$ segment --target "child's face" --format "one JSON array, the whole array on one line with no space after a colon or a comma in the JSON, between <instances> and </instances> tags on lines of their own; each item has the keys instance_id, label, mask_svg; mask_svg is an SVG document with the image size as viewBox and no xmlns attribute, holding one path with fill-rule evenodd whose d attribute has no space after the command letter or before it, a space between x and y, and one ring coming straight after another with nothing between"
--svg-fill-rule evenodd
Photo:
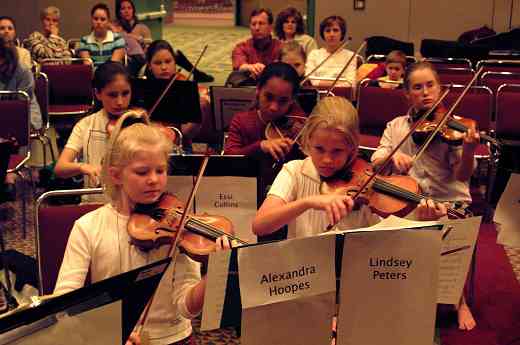
<instances>
[{"instance_id":1,"label":"child's face","mask_svg":"<svg viewBox=\"0 0 520 345\"><path fill-rule=\"evenodd\" d=\"M413 108L417 111L429 109L439 98L441 89L439 83L431 69L427 68L416 70L409 76L409 88L407 91L407 96Z\"/></svg>"},{"instance_id":2,"label":"child's face","mask_svg":"<svg viewBox=\"0 0 520 345\"><path fill-rule=\"evenodd\" d=\"M137 204L150 204L157 201L162 194L166 190L167 182L167 162L164 154L159 145L146 145L136 154L131 162L123 168L111 168L111 176L115 185L121 186L125 200L131 208Z\"/></svg>"},{"instance_id":3,"label":"child's face","mask_svg":"<svg viewBox=\"0 0 520 345\"><path fill-rule=\"evenodd\" d=\"M402 79L405 71L403 65L400 63L392 62L388 62L390 63L386 63L385 69L386 73L390 80L397 81Z\"/></svg>"},{"instance_id":4,"label":"child's face","mask_svg":"<svg viewBox=\"0 0 520 345\"><path fill-rule=\"evenodd\" d=\"M305 73L305 62L301 54L299 54L295 52L290 52L286 54L282 57L282 62L286 63L292 66L297 72L300 77L303 77Z\"/></svg>"},{"instance_id":5,"label":"child's face","mask_svg":"<svg viewBox=\"0 0 520 345\"><path fill-rule=\"evenodd\" d=\"M293 94L292 96L293 88L289 82L276 77L271 77L263 87L257 90L257 94L260 111L263 119L268 122L287 114L288 111L293 102Z\"/></svg>"},{"instance_id":6,"label":"child's face","mask_svg":"<svg viewBox=\"0 0 520 345\"><path fill-rule=\"evenodd\" d=\"M93 14L91 18L92 29L98 36L102 36L106 34L109 28L109 22L108 15L105 10L101 9L97 9Z\"/></svg>"},{"instance_id":7,"label":"child's face","mask_svg":"<svg viewBox=\"0 0 520 345\"><path fill-rule=\"evenodd\" d=\"M165 49L161 49L154 54L150 62L149 67L151 71L155 78L160 79L170 79L175 74L176 68L176 64L174 56L172 55L170 51Z\"/></svg>"},{"instance_id":8,"label":"child's face","mask_svg":"<svg viewBox=\"0 0 520 345\"><path fill-rule=\"evenodd\" d=\"M338 23L334 22L332 24L328 26L324 29L323 34L326 45L330 48L334 48L338 47L341 43L342 42L341 35L342 37L341 29Z\"/></svg>"},{"instance_id":9,"label":"child's face","mask_svg":"<svg viewBox=\"0 0 520 345\"><path fill-rule=\"evenodd\" d=\"M344 168L346 163L353 153L353 148L347 144L344 134L335 129L329 129L317 128L312 134L309 139L309 143L308 152L311 159L319 174L324 177L330 177L340 170Z\"/></svg>"},{"instance_id":10,"label":"child's face","mask_svg":"<svg viewBox=\"0 0 520 345\"><path fill-rule=\"evenodd\" d=\"M96 97L102 104L105 111L110 115L119 116L127 110L128 108L131 96L131 87L124 75L118 73L113 80L100 90L95 90Z\"/></svg>"}]
</instances>

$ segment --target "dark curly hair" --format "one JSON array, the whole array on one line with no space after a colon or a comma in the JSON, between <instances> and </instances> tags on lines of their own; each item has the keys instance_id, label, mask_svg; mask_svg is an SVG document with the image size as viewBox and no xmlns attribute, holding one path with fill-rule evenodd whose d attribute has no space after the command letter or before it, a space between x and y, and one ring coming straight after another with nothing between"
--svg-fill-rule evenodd
<instances>
[{"instance_id":1,"label":"dark curly hair","mask_svg":"<svg viewBox=\"0 0 520 345\"><path fill-rule=\"evenodd\" d=\"M283 24L291 17L295 18L296 24L296 34L304 34L305 30L302 14L294 7L289 7L279 13L277 17L275 22L275 26L274 30L277 37L281 39L285 39L285 34L283 30Z\"/></svg>"}]
</instances>

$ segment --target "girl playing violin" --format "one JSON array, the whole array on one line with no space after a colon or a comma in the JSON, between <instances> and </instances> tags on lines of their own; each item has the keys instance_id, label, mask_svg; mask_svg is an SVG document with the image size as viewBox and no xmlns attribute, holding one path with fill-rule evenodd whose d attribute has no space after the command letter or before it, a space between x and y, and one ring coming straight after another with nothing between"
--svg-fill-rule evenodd
<instances>
[{"instance_id":1,"label":"girl playing violin","mask_svg":"<svg viewBox=\"0 0 520 345\"><path fill-rule=\"evenodd\" d=\"M271 156L277 161L283 159L290 151L294 141L288 137L266 139L265 134L265 127L272 121L277 120L289 115L294 116L305 116L305 114L295 101L295 97L299 88L299 77L295 69L286 63L276 62L267 66L259 77L256 92L256 103L251 110L235 114L230 125L228 138L225 147L225 154L255 156L265 153Z\"/></svg>"},{"instance_id":2,"label":"girl playing violin","mask_svg":"<svg viewBox=\"0 0 520 345\"><path fill-rule=\"evenodd\" d=\"M136 205L147 205L157 202L166 189L167 177L168 156L172 149L172 142L157 128L147 124L147 117L131 111L120 118L111 136L103 164L102 179L105 186L105 193L110 202L80 218L75 223L68 241L64 257L55 288L55 293L65 293L83 286L87 272L90 271L92 281L96 282L164 258L168 252L167 245L145 252L130 244L131 239L127 231L127 223ZM199 314L202 308L206 282L205 278L200 279L200 265L183 254L179 254L166 271L159 285L144 329L149 337L149 344L195 344L191 335L192 328L189 320ZM226 237L220 237L217 241L217 250L228 249L230 245ZM134 332L126 344L140 344L142 339ZM134 118L140 118L141 124Z\"/></svg>"},{"instance_id":3,"label":"girl playing violin","mask_svg":"<svg viewBox=\"0 0 520 345\"><path fill-rule=\"evenodd\" d=\"M116 119L128 109L131 96L131 87L128 72L122 64L115 62L106 62L97 68L94 75L93 84L94 92L97 99L102 105L102 109L95 113L81 119L75 126L55 166L55 172L58 177L65 178L80 175L86 175L85 187L95 187L99 185L99 179L101 171L101 163L108 139L107 126L110 120Z\"/></svg>"},{"instance_id":4,"label":"girl playing violin","mask_svg":"<svg viewBox=\"0 0 520 345\"><path fill-rule=\"evenodd\" d=\"M349 196L337 194L320 194L320 188L322 181L348 175L357 157L359 141L359 129L357 112L350 102L341 97L326 97L319 102L308 119L302 139L303 150L309 157L303 160L295 160L285 164L275 180L253 222L253 232L258 235L268 235L288 224L288 238L310 236L326 231L329 224L337 224L340 229L353 229L373 225L379 221L379 217L371 212L370 208L364 205L358 210L353 210L354 203ZM414 214L420 220L428 220L437 219L447 213L443 204L437 204L430 200L422 200Z\"/></svg>"},{"instance_id":5,"label":"girl playing violin","mask_svg":"<svg viewBox=\"0 0 520 345\"><path fill-rule=\"evenodd\" d=\"M156 40L149 46L146 53L147 66L146 77L152 80L157 79L170 80L175 77L179 80L187 80L186 76L177 71L174 49L167 41L161 40ZM184 144L189 144L187 139L193 138L200 131L200 123L193 122L183 123L176 123L176 119L171 119L171 123L175 124L181 131L185 140ZM199 92L201 95L201 109L202 113L209 114L210 109L209 104L209 98L206 88L199 87ZM152 122L156 118L158 119L169 118L167 114L154 114L150 114Z\"/></svg>"},{"instance_id":6,"label":"girl playing violin","mask_svg":"<svg viewBox=\"0 0 520 345\"><path fill-rule=\"evenodd\" d=\"M461 146L450 146L437 138L432 141L422 156L414 163L412 157L418 151L419 147L410 137L392 158L392 170L401 174L408 174L417 180L423 194L441 201L471 203L471 198L469 188L469 180L473 173L476 163L474 157L475 151L479 141L479 135L475 128L470 127L464 138ZM379 165L408 132L412 124L416 119L415 115L430 109L439 98L441 93L441 87L439 77L433 66L425 61L410 66L404 80L404 85L411 107L407 114L396 118L388 123L378 148L371 158L374 165ZM459 329L470 330L475 327L476 323L470 311L462 297L458 309Z\"/></svg>"}]
</instances>

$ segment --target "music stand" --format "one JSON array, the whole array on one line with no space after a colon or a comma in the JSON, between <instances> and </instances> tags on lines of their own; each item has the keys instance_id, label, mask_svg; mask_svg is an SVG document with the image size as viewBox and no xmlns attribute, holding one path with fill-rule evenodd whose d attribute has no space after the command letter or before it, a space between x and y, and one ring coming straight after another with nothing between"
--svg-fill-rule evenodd
<instances>
[{"instance_id":1,"label":"music stand","mask_svg":"<svg viewBox=\"0 0 520 345\"><path fill-rule=\"evenodd\" d=\"M0 345L8 344L14 341L35 335L40 331L59 324L63 318L64 313L71 317L78 316L83 313L121 301L122 345L125 343L136 324L148 301L154 292L170 262L172 258L167 258L121 274L53 298L44 301L40 304L0 318ZM86 334L85 338L90 339L89 344L98 344L95 340L95 334ZM78 333L83 330L79 327L74 333Z\"/></svg>"},{"instance_id":2,"label":"music stand","mask_svg":"<svg viewBox=\"0 0 520 345\"><path fill-rule=\"evenodd\" d=\"M232 118L236 112L245 111L249 110L253 105L256 99L256 87L236 87L210 86L210 92L211 102L213 113L214 128L219 132L223 132L227 131L231 122Z\"/></svg>"},{"instance_id":3,"label":"music stand","mask_svg":"<svg viewBox=\"0 0 520 345\"><path fill-rule=\"evenodd\" d=\"M296 98L298 103L307 115L311 113L313 109L316 105L318 101L319 97L319 93L317 89L311 88L303 88L298 91Z\"/></svg>"},{"instance_id":4,"label":"music stand","mask_svg":"<svg viewBox=\"0 0 520 345\"><path fill-rule=\"evenodd\" d=\"M151 120L170 125L188 123L200 123L202 119L200 103L200 96L198 90L198 86L196 82L181 80L176 80L168 91L151 116ZM145 79L132 79L132 96L131 105L150 110L163 92L169 83L169 80L153 79L155 80Z\"/></svg>"}]
</instances>

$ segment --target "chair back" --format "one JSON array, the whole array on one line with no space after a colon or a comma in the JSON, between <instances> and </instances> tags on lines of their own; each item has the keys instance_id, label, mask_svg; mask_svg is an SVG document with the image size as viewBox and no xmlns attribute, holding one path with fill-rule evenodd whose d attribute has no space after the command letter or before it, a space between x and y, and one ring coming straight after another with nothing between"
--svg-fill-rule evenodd
<instances>
[{"instance_id":1,"label":"chair back","mask_svg":"<svg viewBox=\"0 0 520 345\"><path fill-rule=\"evenodd\" d=\"M448 68L462 68L471 69L472 65L470 60L466 58L444 58L430 57L425 59L426 62L428 62L433 65L436 69L441 68L441 69Z\"/></svg>"},{"instance_id":2,"label":"chair back","mask_svg":"<svg viewBox=\"0 0 520 345\"><path fill-rule=\"evenodd\" d=\"M49 83L47 75L43 72L39 72L34 75L35 83L35 89L34 87L35 96L40 107L42 118L43 124L43 128L49 128L49 118L48 114L49 96Z\"/></svg>"},{"instance_id":3,"label":"chair back","mask_svg":"<svg viewBox=\"0 0 520 345\"><path fill-rule=\"evenodd\" d=\"M365 79L360 83L357 107L361 131L365 133L381 135L385 128L386 124L397 116L406 114L409 106L403 89L390 89L368 86L370 79Z\"/></svg>"},{"instance_id":4,"label":"chair back","mask_svg":"<svg viewBox=\"0 0 520 345\"><path fill-rule=\"evenodd\" d=\"M366 62L369 63L384 63L386 60L386 55L382 54L372 54L366 58ZM417 59L413 56L406 56L407 65L408 64L409 64L417 62Z\"/></svg>"},{"instance_id":5,"label":"chair back","mask_svg":"<svg viewBox=\"0 0 520 345\"><path fill-rule=\"evenodd\" d=\"M46 59L41 62L41 71L47 75L49 82L49 96L51 105L57 104L61 105L66 104L91 104L93 99L92 81L93 73L93 68L91 64L83 63L85 59Z\"/></svg>"},{"instance_id":6,"label":"chair back","mask_svg":"<svg viewBox=\"0 0 520 345\"><path fill-rule=\"evenodd\" d=\"M14 137L20 146L28 146L30 139L30 99L28 94L23 91L0 91L0 137L7 138Z\"/></svg>"},{"instance_id":7,"label":"chair back","mask_svg":"<svg viewBox=\"0 0 520 345\"><path fill-rule=\"evenodd\" d=\"M490 88L495 95L496 95L499 87L503 84L520 84L520 71L516 73L510 72L505 72L485 71L480 77L480 85L486 86Z\"/></svg>"},{"instance_id":8,"label":"chair back","mask_svg":"<svg viewBox=\"0 0 520 345\"><path fill-rule=\"evenodd\" d=\"M451 84L449 83L460 85L465 85L470 82L474 75L474 71L470 68L438 68L436 69L442 84Z\"/></svg>"},{"instance_id":9,"label":"chair back","mask_svg":"<svg viewBox=\"0 0 520 345\"><path fill-rule=\"evenodd\" d=\"M483 71L506 72L520 73L520 61L516 60L497 60L492 59L488 60L481 60L477 62L476 70L483 66Z\"/></svg>"},{"instance_id":10,"label":"chair back","mask_svg":"<svg viewBox=\"0 0 520 345\"><path fill-rule=\"evenodd\" d=\"M477 122L479 130L488 131L491 129L491 123L493 111L493 93L487 86L472 86L468 92L454 111L454 114L457 115L475 120ZM444 102L447 108L452 106L463 90L464 86L461 85L457 85L452 87Z\"/></svg>"},{"instance_id":11,"label":"chair back","mask_svg":"<svg viewBox=\"0 0 520 345\"><path fill-rule=\"evenodd\" d=\"M509 139L520 140L520 120L518 116L518 110L520 107L520 83L516 84L504 84L499 87L496 96L495 106L496 118L496 134L498 138L505 138Z\"/></svg>"},{"instance_id":12,"label":"chair back","mask_svg":"<svg viewBox=\"0 0 520 345\"><path fill-rule=\"evenodd\" d=\"M52 191L42 194L38 199L36 203L35 221L36 233L36 252L38 263L39 291L40 295L50 294L53 292L62 262L69 236L75 221L85 214L100 207L102 204L69 205L61 206L47 206L43 204L50 198L58 196L84 195L87 194L99 194L103 192L101 188L93 189L67 190Z\"/></svg>"}]
</instances>

